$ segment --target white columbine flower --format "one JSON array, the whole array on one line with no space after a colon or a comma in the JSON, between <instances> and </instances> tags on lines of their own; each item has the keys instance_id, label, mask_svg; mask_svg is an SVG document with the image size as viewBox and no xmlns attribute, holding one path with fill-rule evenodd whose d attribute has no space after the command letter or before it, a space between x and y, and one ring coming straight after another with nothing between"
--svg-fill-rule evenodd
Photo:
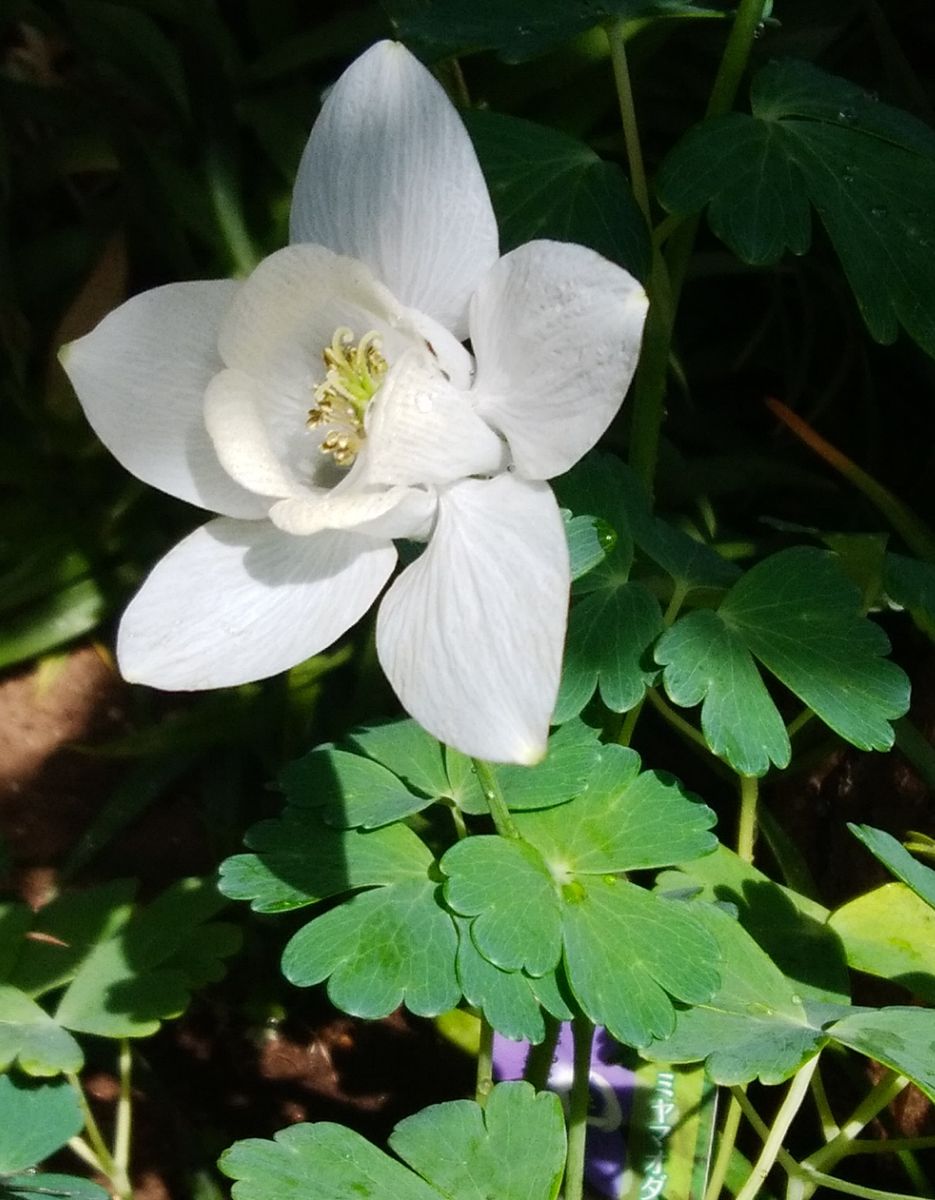
<instances>
[{"instance_id":1,"label":"white columbine flower","mask_svg":"<svg viewBox=\"0 0 935 1200\"><path fill-rule=\"evenodd\" d=\"M380 603L376 636L380 662L405 708L434 735L468 754L496 761L533 762L542 756L559 679L570 580L563 524L547 479L565 471L595 443L619 407L635 367L646 308L644 291L628 273L581 245L532 241L501 258L490 200L467 132L439 85L404 47L384 41L361 56L336 83L315 124L299 168L291 215L291 245L265 259L245 282L212 281L171 284L133 297L67 350L64 363L86 413L100 439L139 479L220 515L182 541L154 568L122 618L116 651L125 678L167 689L199 689L238 684L277 673L325 649L365 613L387 583L398 561L392 538L427 541L427 548L391 585Z\"/></svg>"}]
</instances>

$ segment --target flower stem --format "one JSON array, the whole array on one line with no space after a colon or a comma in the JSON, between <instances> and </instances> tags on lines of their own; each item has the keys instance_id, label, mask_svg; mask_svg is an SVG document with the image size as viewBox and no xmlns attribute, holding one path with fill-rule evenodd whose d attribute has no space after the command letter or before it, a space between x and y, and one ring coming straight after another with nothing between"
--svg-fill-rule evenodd
<instances>
[{"instance_id":1,"label":"flower stem","mask_svg":"<svg viewBox=\"0 0 935 1200\"><path fill-rule=\"evenodd\" d=\"M631 184L635 199L646 220L650 223L650 200L637 120L624 35L625 23L621 21L607 26L607 33L624 136Z\"/></svg>"},{"instance_id":2,"label":"flower stem","mask_svg":"<svg viewBox=\"0 0 935 1200\"><path fill-rule=\"evenodd\" d=\"M736 1200L754 1200L760 1194L760 1190L783 1148L785 1137L808 1092L811 1079L818 1063L817 1054L798 1071L791 1084L770 1129L761 1153L746 1182L736 1196Z\"/></svg>"},{"instance_id":3,"label":"flower stem","mask_svg":"<svg viewBox=\"0 0 935 1200\"><path fill-rule=\"evenodd\" d=\"M481 1108L485 1106L493 1087L493 1051L494 1031L492 1026L482 1015L480 1019L480 1031L478 1052L475 1099L477 1103Z\"/></svg>"},{"instance_id":4,"label":"flower stem","mask_svg":"<svg viewBox=\"0 0 935 1200\"><path fill-rule=\"evenodd\" d=\"M99 1168L111 1183L116 1200L132 1200L132 1189L125 1171L120 1168L107 1146L103 1136L89 1105L78 1076L70 1072L66 1077L75 1093L84 1123L88 1146ZM75 1151L83 1158L81 1151Z\"/></svg>"},{"instance_id":5,"label":"flower stem","mask_svg":"<svg viewBox=\"0 0 935 1200\"><path fill-rule=\"evenodd\" d=\"M691 742L703 749L706 754L711 753L701 732L679 715L662 697L655 689L649 688L646 693L646 697L654 709L675 729Z\"/></svg>"},{"instance_id":6,"label":"flower stem","mask_svg":"<svg viewBox=\"0 0 935 1200\"><path fill-rule=\"evenodd\" d=\"M708 117L721 115L730 111L733 106L742 78L747 66L757 30L762 21L767 0L742 0L737 10L728 40L709 100L706 113Z\"/></svg>"},{"instance_id":7,"label":"flower stem","mask_svg":"<svg viewBox=\"0 0 935 1200\"><path fill-rule=\"evenodd\" d=\"M573 1079L569 1100L568 1133L567 1151L563 1195L565 1200L582 1200L585 1158L585 1147L590 1090L590 1066L594 1024L584 1016L578 1016L573 1020L574 1052Z\"/></svg>"},{"instance_id":8,"label":"flower stem","mask_svg":"<svg viewBox=\"0 0 935 1200\"><path fill-rule=\"evenodd\" d=\"M531 1047L527 1060L524 1073L524 1079L538 1090L542 1090L546 1088L554 1059L555 1049L561 1029L561 1022L548 1014L543 1014L545 1023L545 1036L543 1041Z\"/></svg>"},{"instance_id":9,"label":"flower stem","mask_svg":"<svg viewBox=\"0 0 935 1200\"><path fill-rule=\"evenodd\" d=\"M739 1129L742 1113L741 1107L736 1097L732 1094L718 1139L717 1152L705 1194L705 1200L717 1200L723 1188Z\"/></svg>"},{"instance_id":10,"label":"flower stem","mask_svg":"<svg viewBox=\"0 0 935 1200\"><path fill-rule=\"evenodd\" d=\"M116 1111L113 1154L115 1166L121 1178L129 1183L129 1168L132 1126L132 1096L131 1092L132 1056L129 1039L123 1038L119 1044L119 1070L120 1088Z\"/></svg>"},{"instance_id":11,"label":"flower stem","mask_svg":"<svg viewBox=\"0 0 935 1200\"><path fill-rule=\"evenodd\" d=\"M491 766L483 760L472 759L473 768L478 778L497 833L504 837L519 839L521 835L510 813L500 785Z\"/></svg>"},{"instance_id":12,"label":"flower stem","mask_svg":"<svg viewBox=\"0 0 935 1200\"><path fill-rule=\"evenodd\" d=\"M737 852L739 857L749 863L753 863L756 835L759 782L756 777L740 775L740 808L737 839Z\"/></svg>"}]
</instances>

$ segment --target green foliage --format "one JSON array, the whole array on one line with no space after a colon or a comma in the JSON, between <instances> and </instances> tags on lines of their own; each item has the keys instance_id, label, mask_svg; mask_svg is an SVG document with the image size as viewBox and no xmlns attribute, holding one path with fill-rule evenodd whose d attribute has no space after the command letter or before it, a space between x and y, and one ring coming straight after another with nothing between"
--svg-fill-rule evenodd
<instances>
[{"instance_id":1,"label":"green foliage","mask_svg":"<svg viewBox=\"0 0 935 1200\"><path fill-rule=\"evenodd\" d=\"M716 612L702 611L683 617L660 639L655 656L663 666L665 688L675 703L687 705L703 701L702 728L713 751L726 758L737 771L747 775L765 775L771 761L781 768L788 764L790 747L783 723L753 663L759 661L841 736L862 749L889 749L894 738L890 721L907 711L909 695L908 679L897 665L882 657L890 647L883 630L859 614L859 593L827 553L807 547L793 547L756 564L732 587Z\"/></svg>"},{"instance_id":2,"label":"green foliage","mask_svg":"<svg viewBox=\"0 0 935 1200\"><path fill-rule=\"evenodd\" d=\"M556 45L602 22L613 20L635 21L650 16L664 17L722 15L721 10L696 4L691 0L507 0L482 0L468 8L456 0L434 0L430 5L414 0L393 0L389 7L402 37L427 43L437 52L450 53L495 48L506 62L521 62L541 55Z\"/></svg>"},{"instance_id":3,"label":"green foliage","mask_svg":"<svg viewBox=\"0 0 935 1200\"><path fill-rule=\"evenodd\" d=\"M638 278L646 279L652 250L645 221L636 204L623 171L617 164L607 162L575 138L524 120L482 111L471 111L464 115L489 187L499 226L503 253L538 237L582 243L626 267Z\"/></svg>"},{"instance_id":4,"label":"green foliage","mask_svg":"<svg viewBox=\"0 0 935 1200\"><path fill-rule=\"evenodd\" d=\"M929 1004L935 1004L935 912L909 888L899 883L891 883L859 896L837 909L830 917L829 925L840 937L846 952L848 964L853 968L900 984Z\"/></svg>"},{"instance_id":5,"label":"green foliage","mask_svg":"<svg viewBox=\"0 0 935 1200\"><path fill-rule=\"evenodd\" d=\"M75 1090L64 1080L38 1082L23 1079L16 1074L0 1075L0 1174L11 1175L31 1167L47 1158L81 1130L83 1119Z\"/></svg>"},{"instance_id":6,"label":"green foliage","mask_svg":"<svg viewBox=\"0 0 935 1200\"><path fill-rule=\"evenodd\" d=\"M35 914L25 905L8 905L0 915L0 1063L4 1068L14 1061L28 1074L41 1076L79 1070L84 1056L71 1031L113 1038L149 1036L166 1019L177 1016L187 1007L192 991L223 976L222 960L234 953L241 943L238 929L214 918L224 903L211 882L193 879L178 882L146 906L133 904L134 882L122 881L62 896Z\"/></svg>"},{"instance_id":7,"label":"green foliage","mask_svg":"<svg viewBox=\"0 0 935 1200\"><path fill-rule=\"evenodd\" d=\"M893 1006L877 1010L857 1010L830 1026L827 1031L837 1042L866 1055L908 1077L930 1100L935 1100L935 1012L929 1009Z\"/></svg>"},{"instance_id":8,"label":"green foliage","mask_svg":"<svg viewBox=\"0 0 935 1200\"><path fill-rule=\"evenodd\" d=\"M849 824L848 828L874 856L931 908L935 908L935 871L918 862L895 838L883 831L870 826Z\"/></svg>"},{"instance_id":9,"label":"green foliage","mask_svg":"<svg viewBox=\"0 0 935 1200\"><path fill-rule=\"evenodd\" d=\"M935 186L935 134L921 122L870 97L858 87L804 62L787 60L770 64L757 73L751 91L752 117L737 112L709 120L687 134L667 158L658 180L659 196L669 211L687 215L707 207L711 228L746 262L762 265L776 262L786 250L802 255L811 241L810 206L814 207L838 255L871 335L879 342L894 342L901 325L929 354L935 354L935 319L929 301L935 281L930 250L935 243L935 224L929 199Z\"/></svg>"},{"instance_id":10,"label":"green foliage","mask_svg":"<svg viewBox=\"0 0 935 1200\"><path fill-rule=\"evenodd\" d=\"M550 1093L537 1094L527 1083L505 1083L493 1088L485 1109L470 1101L457 1101L433 1106L400 1123L390 1138L390 1146L407 1167L375 1148L357 1134L334 1124L297 1125L279 1132L272 1143L255 1139L237 1143L220 1158L222 1172L236 1180L232 1195L238 1200L299 1200L312 1193L321 1200L345 1200L350 1196L366 1196L376 1200L479 1200L494 1193L501 1200L525 1200L530 1196L556 1200L565 1159L564 1125L558 1098Z\"/></svg>"}]
</instances>

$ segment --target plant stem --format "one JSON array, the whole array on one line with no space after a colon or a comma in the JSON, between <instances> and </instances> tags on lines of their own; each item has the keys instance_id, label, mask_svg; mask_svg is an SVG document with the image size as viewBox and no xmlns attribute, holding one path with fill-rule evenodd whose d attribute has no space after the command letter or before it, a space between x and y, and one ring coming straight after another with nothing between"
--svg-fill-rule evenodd
<instances>
[{"instance_id":1,"label":"plant stem","mask_svg":"<svg viewBox=\"0 0 935 1200\"><path fill-rule=\"evenodd\" d=\"M546 1088L554 1059L555 1049L561 1029L561 1022L556 1018L544 1013L545 1036L542 1042L531 1047L527 1060L524 1073L524 1079L539 1091Z\"/></svg>"},{"instance_id":2,"label":"plant stem","mask_svg":"<svg viewBox=\"0 0 935 1200\"><path fill-rule=\"evenodd\" d=\"M689 740L703 749L706 754L710 753L706 742L701 732L685 720L673 709L669 705L655 689L647 689L646 696L650 703L669 724Z\"/></svg>"},{"instance_id":3,"label":"plant stem","mask_svg":"<svg viewBox=\"0 0 935 1200\"><path fill-rule=\"evenodd\" d=\"M68 1146L77 1157L83 1162L94 1170L102 1174L106 1174L103 1166L96 1155L84 1139L79 1136L75 1136L68 1140Z\"/></svg>"},{"instance_id":4,"label":"plant stem","mask_svg":"<svg viewBox=\"0 0 935 1200\"><path fill-rule=\"evenodd\" d=\"M481 785L497 833L505 837L520 839L521 835L510 813L501 788L492 767L481 759L472 759L473 767Z\"/></svg>"},{"instance_id":5,"label":"plant stem","mask_svg":"<svg viewBox=\"0 0 935 1200\"><path fill-rule=\"evenodd\" d=\"M645 701L645 694L644 698L639 701L626 715L620 729L617 739L618 744L624 746L629 746Z\"/></svg>"},{"instance_id":6,"label":"plant stem","mask_svg":"<svg viewBox=\"0 0 935 1200\"><path fill-rule=\"evenodd\" d=\"M475 1099L478 1105L483 1108L486 1104L488 1098L493 1087L493 1049L494 1033L493 1026L481 1015L477 1067Z\"/></svg>"},{"instance_id":7,"label":"plant stem","mask_svg":"<svg viewBox=\"0 0 935 1200\"><path fill-rule=\"evenodd\" d=\"M722 60L710 96L706 112L707 117L725 114L732 109L743 75L746 70L756 33L762 21L766 0L742 0L737 10Z\"/></svg>"},{"instance_id":8,"label":"plant stem","mask_svg":"<svg viewBox=\"0 0 935 1200\"><path fill-rule=\"evenodd\" d=\"M667 385L674 325L674 312L669 277L664 259L659 251L655 251L647 292L650 297L650 305L644 329L639 363L633 385L629 450L630 463L648 495L652 496Z\"/></svg>"},{"instance_id":9,"label":"plant stem","mask_svg":"<svg viewBox=\"0 0 935 1200\"><path fill-rule=\"evenodd\" d=\"M749 863L753 863L757 824L757 810L759 783L757 777L740 775L740 807L737 838L737 853L740 858Z\"/></svg>"},{"instance_id":10,"label":"plant stem","mask_svg":"<svg viewBox=\"0 0 935 1200\"><path fill-rule=\"evenodd\" d=\"M840 1130L832 1112L820 1071L816 1071L811 1084L814 1102L817 1110L822 1130L822 1135L827 1143L839 1134Z\"/></svg>"},{"instance_id":11,"label":"plant stem","mask_svg":"<svg viewBox=\"0 0 935 1200\"><path fill-rule=\"evenodd\" d=\"M742 1114L742 1109L736 1097L732 1094L718 1139L717 1152L710 1176L704 1200L717 1200L723 1187L734 1148Z\"/></svg>"},{"instance_id":12,"label":"plant stem","mask_svg":"<svg viewBox=\"0 0 935 1200\"><path fill-rule=\"evenodd\" d=\"M798 1071L791 1084L770 1129L761 1153L748 1179L736 1196L736 1200L755 1200L783 1148L785 1137L808 1092L810 1082L818 1063L817 1054Z\"/></svg>"},{"instance_id":13,"label":"plant stem","mask_svg":"<svg viewBox=\"0 0 935 1200\"><path fill-rule=\"evenodd\" d=\"M84 1123L90 1150L97 1161L98 1167L110 1182L113 1188L116 1200L132 1200L132 1189L125 1173L120 1170L107 1146L87 1099L77 1075L69 1072L66 1076L75 1093Z\"/></svg>"},{"instance_id":14,"label":"plant stem","mask_svg":"<svg viewBox=\"0 0 935 1200\"><path fill-rule=\"evenodd\" d=\"M132 1097L131 1088L132 1066L132 1055L129 1039L123 1038L119 1044L119 1070L120 1088L115 1117L114 1146L113 1156L116 1169L121 1179L129 1185L129 1169L132 1125Z\"/></svg>"},{"instance_id":15,"label":"plant stem","mask_svg":"<svg viewBox=\"0 0 935 1200\"><path fill-rule=\"evenodd\" d=\"M569 1099L568 1134L567 1151L563 1193L564 1200L582 1200L585 1158L585 1147L590 1090L590 1067L594 1025L585 1016L578 1016L573 1020L574 1052L573 1081Z\"/></svg>"},{"instance_id":16,"label":"plant stem","mask_svg":"<svg viewBox=\"0 0 935 1200\"><path fill-rule=\"evenodd\" d=\"M620 21L606 27L624 136L631 184L635 199L648 224L650 223L650 200L631 83L624 33L624 22Z\"/></svg>"},{"instance_id":17,"label":"plant stem","mask_svg":"<svg viewBox=\"0 0 935 1200\"><path fill-rule=\"evenodd\" d=\"M889 1072L880 1080L843 1123L838 1134L826 1144L803 1161L802 1166L810 1171L824 1172L831 1169L850 1152L850 1148L854 1140L864 1127L906 1087L910 1080L894 1071ZM815 1191L815 1186L806 1185L799 1191L799 1200L806 1200Z\"/></svg>"}]
</instances>

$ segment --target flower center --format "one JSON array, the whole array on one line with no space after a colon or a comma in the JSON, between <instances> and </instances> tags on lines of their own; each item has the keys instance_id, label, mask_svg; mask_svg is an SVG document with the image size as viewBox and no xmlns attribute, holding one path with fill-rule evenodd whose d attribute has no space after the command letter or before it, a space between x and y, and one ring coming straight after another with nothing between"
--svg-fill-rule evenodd
<instances>
[{"instance_id":1,"label":"flower center","mask_svg":"<svg viewBox=\"0 0 935 1200\"><path fill-rule=\"evenodd\" d=\"M338 327L329 346L322 351L322 359L326 369L325 379L314 388L315 406L308 412L307 427L312 428L325 427L327 432L320 445L321 452L331 456L337 466L346 467L352 464L365 437L364 417L367 406L377 391L388 368L388 364L381 351L381 336L373 331L366 333L356 344L353 332L348 327Z\"/></svg>"}]
</instances>

